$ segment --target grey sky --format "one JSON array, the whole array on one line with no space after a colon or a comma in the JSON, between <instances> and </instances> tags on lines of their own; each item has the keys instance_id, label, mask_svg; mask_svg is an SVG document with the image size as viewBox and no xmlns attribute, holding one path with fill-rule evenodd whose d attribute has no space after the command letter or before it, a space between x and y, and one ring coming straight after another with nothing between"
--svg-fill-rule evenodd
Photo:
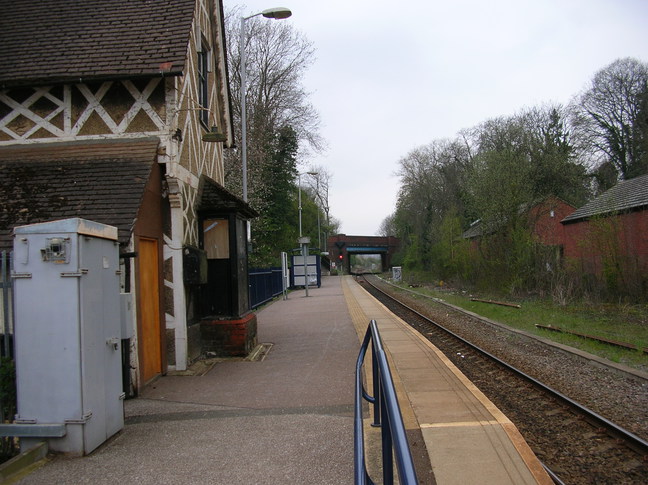
<instances>
[{"instance_id":1,"label":"grey sky","mask_svg":"<svg viewBox=\"0 0 648 485\"><path fill-rule=\"evenodd\" d=\"M371 236L376 233L383 219L394 211L399 182L395 174L400 159L413 149L437 139L454 137L461 129L474 126L490 118L512 114L524 108L554 102L565 104L591 80L595 72L620 57L633 57L648 63L648 0L469 0L448 1L414 0L387 1L383 0L224 0L226 7L243 4L248 15L276 6L290 7L294 15L286 20L315 44L316 60L303 81L322 120L322 134L328 143L328 151L305 163L326 167L333 177L329 196L332 214L341 221L341 233Z\"/></svg>"}]
</instances>

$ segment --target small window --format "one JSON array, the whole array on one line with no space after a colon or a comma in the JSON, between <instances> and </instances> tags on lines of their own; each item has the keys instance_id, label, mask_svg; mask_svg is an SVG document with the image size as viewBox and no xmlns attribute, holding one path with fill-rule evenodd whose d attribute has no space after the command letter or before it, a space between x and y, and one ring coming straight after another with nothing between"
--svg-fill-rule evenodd
<instances>
[{"instance_id":1,"label":"small window","mask_svg":"<svg viewBox=\"0 0 648 485\"><path fill-rule=\"evenodd\" d=\"M203 221L204 249L206 251L208 259L225 259L229 258L229 234L228 219L208 219Z\"/></svg>"},{"instance_id":2,"label":"small window","mask_svg":"<svg viewBox=\"0 0 648 485\"><path fill-rule=\"evenodd\" d=\"M200 107L200 119L205 127L209 128L209 97L208 84L209 62L210 51L207 43L203 38L200 47L197 53L197 58L198 64L197 68L198 84L198 100Z\"/></svg>"}]
</instances>

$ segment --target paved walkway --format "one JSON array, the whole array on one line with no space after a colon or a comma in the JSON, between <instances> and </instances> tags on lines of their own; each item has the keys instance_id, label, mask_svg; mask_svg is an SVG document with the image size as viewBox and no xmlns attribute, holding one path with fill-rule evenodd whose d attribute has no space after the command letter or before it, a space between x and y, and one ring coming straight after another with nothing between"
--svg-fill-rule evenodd
<instances>
[{"instance_id":1,"label":"paved walkway","mask_svg":"<svg viewBox=\"0 0 648 485\"><path fill-rule=\"evenodd\" d=\"M125 430L85 458L58 457L19 482L25 484L248 484L345 484L353 482L353 396L355 363L359 347L358 334L364 335L369 319L377 320L389 360L420 481L442 485L482 484L524 485L551 483L545 472L513 424L432 345L365 292L351 277L324 277L322 288L312 288L306 298L303 291L292 292L287 300L276 301L258 313L259 342L273 345L263 361L223 361L192 376L164 376L147 388L139 398L127 401Z\"/></svg>"},{"instance_id":2,"label":"paved walkway","mask_svg":"<svg viewBox=\"0 0 648 485\"><path fill-rule=\"evenodd\" d=\"M321 288L311 288L308 299L301 290L290 293L289 299L275 302L258 312L259 342L274 344L265 359L259 362L231 361L218 363L203 376L166 376L153 383L139 398L126 401L126 426L120 434L86 458L58 457L19 482L23 484L228 484L286 484L290 483L343 484L353 482L353 394L355 363L360 344L343 297L341 278L325 277Z\"/></svg>"}]
</instances>

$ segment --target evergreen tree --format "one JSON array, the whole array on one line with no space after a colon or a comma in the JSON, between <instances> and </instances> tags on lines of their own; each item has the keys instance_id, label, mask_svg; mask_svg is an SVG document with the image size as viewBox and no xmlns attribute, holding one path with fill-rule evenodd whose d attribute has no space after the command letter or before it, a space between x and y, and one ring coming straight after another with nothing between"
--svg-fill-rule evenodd
<instances>
[{"instance_id":1,"label":"evergreen tree","mask_svg":"<svg viewBox=\"0 0 648 485\"><path fill-rule=\"evenodd\" d=\"M296 187L294 183L297 172L297 159L298 142L295 130L289 126L283 126L268 143L266 147L266 153L271 162L266 164L262 168L262 177L265 183L257 194L258 199L266 201L259 206L260 217L252 225L252 234L253 250L250 256L251 266L266 266L278 264L280 251L286 251L295 246L297 235L296 223L297 219L297 213L295 201Z\"/></svg>"}]
</instances>

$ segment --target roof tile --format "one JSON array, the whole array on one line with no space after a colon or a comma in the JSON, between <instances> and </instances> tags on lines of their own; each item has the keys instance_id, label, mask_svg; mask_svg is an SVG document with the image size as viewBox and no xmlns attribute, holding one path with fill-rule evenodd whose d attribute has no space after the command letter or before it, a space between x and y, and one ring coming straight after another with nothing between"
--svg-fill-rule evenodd
<instances>
[{"instance_id":1,"label":"roof tile","mask_svg":"<svg viewBox=\"0 0 648 485\"><path fill-rule=\"evenodd\" d=\"M172 62L173 67L166 75L180 75L184 68L195 4L194 0L0 0L0 86L65 82L72 80L99 78L124 78L134 75L160 75L159 62ZM97 64L108 68L98 73ZM151 56L142 56L141 52L152 52Z\"/></svg>"},{"instance_id":2,"label":"roof tile","mask_svg":"<svg viewBox=\"0 0 648 485\"><path fill-rule=\"evenodd\" d=\"M569 223L595 216L600 215L610 214L643 208L648 208L648 174L622 181L618 184L580 208L561 221L564 223Z\"/></svg>"},{"instance_id":3,"label":"roof tile","mask_svg":"<svg viewBox=\"0 0 648 485\"><path fill-rule=\"evenodd\" d=\"M13 244L12 231L15 226L70 217L81 217L117 227L121 244L128 241L152 167L155 162L159 138L145 138L144 139L86 142L58 143L0 147L0 250L10 250Z\"/></svg>"}]
</instances>

